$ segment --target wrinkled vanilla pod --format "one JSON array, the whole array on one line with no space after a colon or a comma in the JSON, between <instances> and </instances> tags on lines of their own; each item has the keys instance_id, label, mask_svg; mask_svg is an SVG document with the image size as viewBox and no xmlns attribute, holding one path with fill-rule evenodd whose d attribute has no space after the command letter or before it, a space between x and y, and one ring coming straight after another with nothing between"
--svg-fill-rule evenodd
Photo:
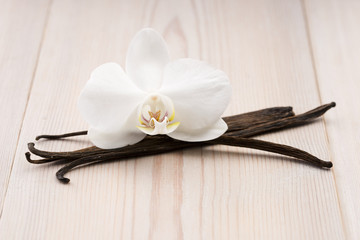
<instances>
[{"instance_id":1,"label":"wrinkled vanilla pod","mask_svg":"<svg viewBox=\"0 0 360 240\"><path fill-rule=\"evenodd\" d=\"M91 147L69 152L49 152L36 149L34 143L28 143L29 152L25 153L26 158L30 163L37 164L48 163L58 161L63 161L68 163L56 173L57 179L64 183L68 183L71 180L63 176L76 167L107 161L120 160L169 152L187 148L214 145L218 144L232 146L251 148L279 154L307 162L321 168L332 168L332 162L328 161L324 161L304 151L290 146L259 140L248 138L257 135L306 124L319 117L332 107L335 107L335 102L320 106L303 114L295 115L291 107L275 107L222 118L228 125L228 131L218 138L213 140L200 142L186 142L173 139L165 135L148 136L138 143L120 148L114 149L102 149L95 147ZM86 135L88 131L81 131L79 132L70 133L59 135L41 135L36 137L36 140L45 139L52 140L82 135ZM36 160L31 159L31 153L43 158Z\"/></svg>"}]
</instances>

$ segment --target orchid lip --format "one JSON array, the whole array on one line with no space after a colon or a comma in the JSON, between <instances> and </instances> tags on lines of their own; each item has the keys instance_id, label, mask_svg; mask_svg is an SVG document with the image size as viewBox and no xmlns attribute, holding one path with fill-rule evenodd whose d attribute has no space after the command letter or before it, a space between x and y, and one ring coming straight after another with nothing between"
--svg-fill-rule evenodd
<instances>
[{"instance_id":1,"label":"orchid lip","mask_svg":"<svg viewBox=\"0 0 360 240\"><path fill-rule=\"evenodd\" d=\"M172 132L179 126L180 122L173 122L175 115L175 111L174 106L171 99L161 94L155 93L151 93L146 97L144 101L141 105L139 109L139 117L138 117L140 125L136 127L143 132L150 135L163 134L167 134Z\"/></svg>"}]
</instances>

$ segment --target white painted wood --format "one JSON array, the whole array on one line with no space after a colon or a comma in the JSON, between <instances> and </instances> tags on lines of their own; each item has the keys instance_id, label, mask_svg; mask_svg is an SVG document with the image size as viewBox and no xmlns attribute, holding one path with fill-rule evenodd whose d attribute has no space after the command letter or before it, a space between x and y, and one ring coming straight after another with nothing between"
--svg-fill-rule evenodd
<instances>
[{"instance_id":1,"label":"white painted wood","mask_svg":"<svg viewBox=\"0 0 360 240\"><path fill-rule=\"evenodd\" d=\"M360 152L359 148L360 138L360 97L359 93L360 89L360 30L359 26L360 20L360 2L348 0L344 1L337 0L325 1L320 0L318 1L306 1L306 7L309 24L310 33L318 79L322 101L334 100L337 104L337 108L326 116L326 124L329 138L332 157L335 165L334 171L340 203L343 221L347 239L360 239L360 210L359 206L360 200L360 163L359 158Z\"/></svg>"},{"instance_id":2,"label":"white painted wood","mask_svg":"<svg viewBox=\"0 0 360 240\"><path fill-rule=\"evenodd\" d=\"M116 61L123 65L128 44L133 35L143 26L151 26L161 32L168 43L172 57L191 57L200 58L228 73L233 86L233 99L225 115L279 105L293 105L298 113L320 105L301 2L297 1L269 1L265 0L247 1L124 1L54 0L23 127L2 215L0 222L0 239L120 239L344 239L344 233L333 173L278 156L251 150L219 146L96 165L76 170L68 174L72 181L67 185L59 184L54 175L60 165L40 166L29 165L25 160L26 143L33 140L36 135L42 133L60 133L86 129L86 124L80 117L76 105L77 97L93 68L106 61ZM327 137L323 121L319 120L312 125L268 135L261 138L300 147L324 159L329 159ZM79 140L40 142L36 146L46 149L75 149L89 145L85 137Z\"/></svg>"},{"instance_id":3,"label":"white painted wood","mask_svg":"<svg viewBox=\"0 0 360 240\"><path fill-rule=\"evenodd\" d=\"M0 217L2 210L3 202L5 195L18 141L19 135L33 76L36 66L42 35L45 25L47 12L49 1L45 0L23 1L19 0L0 0L0 109L1 113L0 122L1 127L0 134Z\"/></svg>"}]
</instances>

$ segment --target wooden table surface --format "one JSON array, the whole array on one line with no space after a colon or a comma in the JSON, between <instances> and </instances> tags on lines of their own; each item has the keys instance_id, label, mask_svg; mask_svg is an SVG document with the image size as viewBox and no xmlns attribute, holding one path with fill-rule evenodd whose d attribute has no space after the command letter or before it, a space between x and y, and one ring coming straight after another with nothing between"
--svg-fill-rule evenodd
<instances>
[{"instance_id":1,"label":"wooden table surface","mask_svg":"<svg viewBox=\"0 0 360 240\"><path fill-rule=\"evenodd\" d=\"M0 239L360 239L360 95L360 0L210 0L125 1L107 0L0 0L0 106L1 110L0 161ZM231 102L224 115L230 115L275 106L293 106L295 112L300 113L322 104L335 101L338 106L313 124L262 136L261 139L295 146L334 163L332 170L323 170L278 155L240 148L218 146L101 164L74 170L68 174L72 181L67 185L58 182L54 174L62 165L30 165L23 156L27 149L27 142L33 141L36 135L46 133L56 134L87 129L87 125L80 115L76 105L78 96L93 69L102 63L114 61L124 65L128 45L136 31L149 26L155 28L163 35L168 44L171 58L190 57L204 60L223 70L229 75L233 89ZM91 145L86 136L69 140L36 143L40 149L71 150Z\"/></svg>"}]
</instances>

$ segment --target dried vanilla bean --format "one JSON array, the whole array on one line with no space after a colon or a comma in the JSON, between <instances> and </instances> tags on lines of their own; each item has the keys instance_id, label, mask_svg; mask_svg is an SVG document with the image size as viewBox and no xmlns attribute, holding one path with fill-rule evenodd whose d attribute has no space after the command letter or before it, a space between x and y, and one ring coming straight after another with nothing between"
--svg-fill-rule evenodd
<instances>
[{"instance_id":1,"label":"dried vanilla bean","mask_svg":"<svg viewBox=\"0 0 360 240\"><path fill-rule=\"evenodd\" d=\"M69 163L59 170L56 174L57 178L64 183L67 183L71 180L63 176L72 169L78 166L99 162L115 160L122 160L134 157L148 156L182 149L186 148L220 144L239 147L243 147L281 154L282 155L292 157L315 165L324 168L330 168L333 166L331 162L321 160L314 156L304 151L290 146L254 139L240 137L226 136L222 136L214 140L203 142L198 142L189 145L187 142L176 142L176 144L168 145L165 147L154 147L154 145L148 145L144 146L132 145L132 148L125 151L116 151L100 154L84 156ZM158 143L156 139L152 139L151 144L162 144L162 140ZM172 140L170 137L168 140Z\"/></svg>"},{"instance_id":2,"label":"dried vanilla bean","mask_svg":"<svg viewBox=\"0 0 360 240\"><path fill-rule=\"evenodd\" d=\"M57 161L66 161L69 163L59 170L56 175L59 180L65 183L69 182L69 179L64 177L66 173L77 166L86 165L98 162L126 159L132 157L138 157L168 152L192 147L196 147L219 144L234 146L251 148L280 154L296 158L324 168L332 168L332 163L321 160L304 151L289 146L253 139L247 139L247 137L258 135L269 132L305 124L323 114L332 107L335 107L335 103L332 103L323 105L308 112L298 115L294 115L291 107L282 107L270 108L252 112L237 115L224 118L229 128L227 132L222 136L214 140L201 142L185 142L173 139L164 135L148 136L141 142L121 148L115 149L101 149L96 147L92 147L69 152L54 152L42 151L35 148L34 143L29 143L28 146L30 152L44 159L32 160L30 157L30 153L26 153L26 157L29 162L39 164ZM59 135L40 135L35 139L57 139L81 135L86 135L87 131L78 132Z\"/></svg>"},{"instance_id":3,"label":"dried vanilla bean","mask_svg":"<svg viewBox=\"0 0 360 240\"><path fill-rule=\"evenodd\" d=\"M82 135L87 135L87 131L86 130L84 131L68 133L59 135L40 135L35 138L35 140L46 139L53 140L57 139L70 137Z\"/></svg>"}]
</instances>

